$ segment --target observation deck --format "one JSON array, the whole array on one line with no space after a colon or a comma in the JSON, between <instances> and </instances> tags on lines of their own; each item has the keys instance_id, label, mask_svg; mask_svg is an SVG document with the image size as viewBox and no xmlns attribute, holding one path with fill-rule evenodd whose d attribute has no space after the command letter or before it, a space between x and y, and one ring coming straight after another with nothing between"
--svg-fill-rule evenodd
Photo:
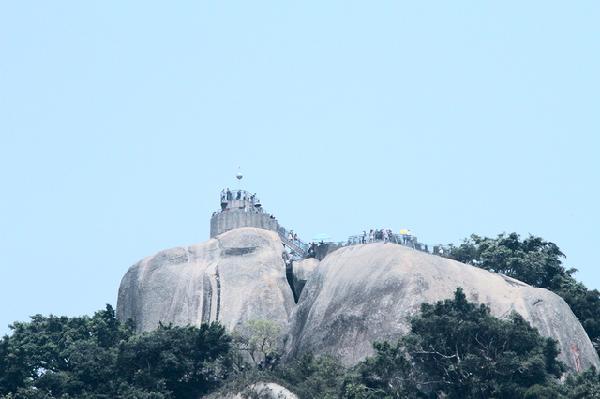
<instances>
[{"instance_id":1,"label":"observation deck","mask_svg":"<svg viewBox=\"0 0 600 399\"><path fill-rule=\"evenodd\" d=\"M272 215L264 212L262 205L256 195L245 190L232 190L226 189L221 191L220 196L220 211L214 212L211 218L210 233L211 238L230 230L245 227L253 227L279 232L279 225L277 219Z\"/></svg>"}]
</instances>

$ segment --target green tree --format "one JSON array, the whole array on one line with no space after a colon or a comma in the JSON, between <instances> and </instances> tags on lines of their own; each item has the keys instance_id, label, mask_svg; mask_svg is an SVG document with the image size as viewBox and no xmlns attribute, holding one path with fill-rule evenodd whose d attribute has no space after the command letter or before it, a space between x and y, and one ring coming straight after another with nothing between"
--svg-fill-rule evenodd
<instances>
[{"instance_id":1,"label":"green tree","mask_svg":"<svg viewBox=\"0 0 600 399\"><path fill-rule=\"evenodd\" d=\"M536 287L549 289L562 297L580 321L600 355L600 292L596 290L589 290L572 276L578 271L574 268L565 268L563 264L564 255L556 244L546 241L539 237L531 236L521 240L518 234L512 233L507 235L501 234L494 238L482 237L473 235L458 246L450 246L450 250L446 256L487 270L504 274Z\"/></svg>"},{"instance_id":2,"label":"green tree","mask_svg":"<svg viewBox=\"0 0 600 399\"><path fill-rule=\"evenodd\" d=\"M103 337L108 334L125 339L132 334L131 330L117 322L112 307L108 304L106 309L95 314L92 318L86 317L71 318L51 316L45 317L39 315L33 316L30 322L16 322L11 327L13 335L4 338L7 354L6 369L0 379L2 383L0 391L11 392L32 387L39 391L48 392L57 397L64 395L81 395L84 390L107 390L111 380L112 374L110 369L115 357L110 348L103 341ZM111 326L102 322L112 318L116 321Z\"/></svg>"},{"instance_id":3,"label":"green tree","mask_svg":"<svg viewBox=\"0 0 600 399\"><path fill-rule=\"evenodd\" d=\"M335 358L327 355L316 357L311 353L306 353L288 363L276 371L275 375L285 381L293 392L297 394L302 398L325 399L333 399L339 397L341 388L346 374L346 368Z\"/></svg>"},{"instance_id":4,"label":"green tree","mask_svg":"<svg viewBox=\"0 0 600 399\"><path fill-rule=\"evenodd\" d=\"M600 399L600 374L594 369L592 368L582 373L569 375L562 388L565 398L570 399Z\"/></svg>"},{"instance_id":5,"label":"green tree","mask_svg":"<svg viewBox=\"0 0 600 399\"><path fill-rule=\"evenodd\" d=\"M540 386L548 388L549 392L557 392L553 381L562 374L564 367L556 358L559 352L556 341L542 336L516 313L505 320L492 317L487 306L474 304L467 301L462 289L457 289L454 299L421 305L421 314L411 321L411 332L395 344L381 343L375 345L375 355L357 365L357 376L346 382L345 395L352 398L389 398L434 397L440 395L450 398L517 398L534 397Z\"/></svg>"},{"instance_id":6,"label":"green tree","mask_svg":"<svg viewBox=\"0 0 600 399\"><path fill-rule=\"evenodd\" d=\"M562 374L563 365L555 359L559 352L556 341L543 337L520 316L514 312L507 321L490 316L489 307L468 302L462 290L458 289L453 300L448 300L431 305L423 304L421 308L421 315L411 322L411 334L405 341L414 363L432 382L426 384L436 389L440 389L452 398L473 397L493 397L514 398L523 397L527 389L537 384L544 385Z\"/></svg>"},{"instance_id":7,"label":"green tree","mask_svg":"<svg viewBox=\"0 0 600 399\"><path fill-rule=\"evenodd\" d=\"M235 341L236 349L247 354L255 366L262 369L273 369L280 359L282 347L281 334L281 326L277 323L271 320L261 319L255 319L247 321L239 333L235 335Z\"/></svg>"},{"instance_id":8,"label":"green tree","mask_svg":"<svg viewBox=\"0 0 600 399\"><path fill-rule=\"evenodd\" d=\"M160 327L157 331L136 335L130 325L119 322L112 307L108 304L106 309L95 313L93 317L61 317L36 315L28 322L16 322L11 326L12 334L0 339L0 396L22 399L82 398L134 398L139 399L193 398L214 388L226 376L227 364L223 362L230 349L231 339L220 325L214 324L195 327Z\"/></svg>"},{"instance_id":9,"label":"green tree","mask_svg":"<svg viewBox=\"0 0 600 399\"><path fill-rule=\"evenodd\" d=\"M551 288L560 284L560 279L569 274L563 266L562 261L564 255L556 244L545 241L538 237L530 236L522 241L517 233L506 234L501 234L496 238L481 237L474 234L458 246L451 246L447 257L491 271L504 274L536 287Z\"/></svg>"},{"instance_id":10,"label":"green tree","mask_svg":"<svg viewBox=\"0 0 600 399\"><path fill-rule=\"evenodd\" d=\"M412 398L417 397L419 391L417 371L408 359L404 339L393 344L386 342L376 342L372 345L376 353L357 365L353 370L353 374L346 379L343 391L345 397L352 399L399 398Z\"/></svg>"},{"instance_id":11,"label":"green tree","mask_svg":"<svg viewBox=\"0 0 600 399\"><path fill-rule=\"evenodd\" d=\"M118 350L118 358L116 367L120 375L131 385L143 388L149 391L170 392L177 398L197 398L199 394L205 393L217 387L221 381L227 377L229 368L228 364L216 363L222 355L230 350L231 340L223 327L216 323L209 324L203 324L199 327L183 327L161 326L155 331L133 337L127 341L120 344Z\"/></svg>"}]
</instances>

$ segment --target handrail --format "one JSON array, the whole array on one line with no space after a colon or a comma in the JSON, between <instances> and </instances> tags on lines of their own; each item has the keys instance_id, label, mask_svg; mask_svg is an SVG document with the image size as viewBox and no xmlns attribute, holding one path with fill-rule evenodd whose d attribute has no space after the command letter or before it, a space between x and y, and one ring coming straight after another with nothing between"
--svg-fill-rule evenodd
<instances>
[{"instance_id":1,"label":"handrail","mask_svg":"<svg viewBox=\"0 0 600 399\"><path fill-rule=\"evenodd\" d=\"M429 249L427 244L422 244L417 241L416 237L409 235L392 233L388 235L388 242L412 248L421 251L429 253ZM349 236L346 246L371 243L378 242L386 242L384 238L377 238L373 237L368 234L365 235L362 234L358 235Z\"/></svg>"},{"instance_id":2,"label":"handrail","mask_svg":"<svg viewBox=\"0 0 600 399\"><path fill-rule=\"evenodd\" d=\"M231 190L229 189L223 189L220 194L220 199L221 203L225 203L229 201L236 200L242 200L249 201L253 204L260 204L260 200L255 193L252 193L246 190L238 189Z\"/></svg>"},{"instance_id":3,"label":"handrail","mask_svg":"<svg viewBox=\"0 0 600 399\"><path fill-rule=\"evenodd\" d=\"M350 236L346 242L338 243L341 246L347 246L379 242L388 242L394 244L401 245L420 251L430 253L428 245L419 243L415 237L411 235L391 233L387 235L387 241L385 239L374 236L370 238L369 234L365 235L362 234ZM308 252L309 245L298 239L289 240L290 231L281 226L278 228L278 234L283 244L287 246L292 254L297 258L307 258L309 250Z\"/></svg>"},{"instance_id":4,"label":"handrail","mask_svg":"<svg viewBox=\"0 0 600 399\"><path fill-rule=\"evenodd\" d=\"M340 242L336 244L340 246L346 246L378 242L388 242L409 247L421 251L429 253L428 245L424 244L418 242L416 237L409 234L396 234L387 229L387 233L378 230L376 235L364 232L362 234L350 236L346 242ZM236 204L236 208L229 208L230 205L229 201L248 201L252 205L251 207L245 206L239 208L249 212L265 213L260 202L255 193L253 194L247 190L237 189L232 190L228 189L223 189L220 194L221 202L221 210L213 213L213 216L218 213L238 209ZM279 225L278 234L283 244L289 248L292 255L297 258L306 258L309 254L309 245L303 241L297 238L289 239L290 231ZM433 254L443 254L445 247L440 251L440 246L433 246Z\"/></svg>"},{"instance_id":5,"label":"handrail","mask_svg":"<svg viewBox=\"0 0 600 399\"><path fill-rule=\"evenodd\" d=\"M280 226L278 230L279 237L283 243L289 247L293 254L300 258L305 258L308 254L308 245L301 240L297 239L290 240L289 238L290 231L286 230L284 227Z\"/></svg>"}]
</instances>

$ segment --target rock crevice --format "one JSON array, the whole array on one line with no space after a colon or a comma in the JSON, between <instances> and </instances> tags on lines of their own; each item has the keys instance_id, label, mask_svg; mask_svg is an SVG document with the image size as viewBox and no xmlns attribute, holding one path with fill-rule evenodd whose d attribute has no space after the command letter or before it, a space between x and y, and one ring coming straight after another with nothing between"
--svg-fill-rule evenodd
<instances>
[{"instance_id":1,"label":"rock crevice","mask_svg":"<svg viewBox=\"0 0 600 399\"><path fill-rule=\"evenodd\" d=\"M206 242L185 248L173 248L144 259L132 266L123 278L119 290L117 306L117 314L121 320L132 319L139 331L148 331L156 328L159 323L179 325L198 325L204 322L218 321L231 331L251 319L267 319L274 320L283 327L287 327L294 303L291 290L285 278L285 269L281 255L282 245L275 232L253 228L244 228L228 232Z\"/></svg>"},{"instance_id":2,"label":"rock crevice","mask_svg":"<svg viewBox=\"0 0 600 399\"><path fill-rule=\"evenodd\" d=\"M371 342L385 340L395 340L410 331L410 318L418 313L421 303L432 303L452 297L456 288L462 287L470 301L486 304L496 317L505 317L515 310L544 335L556 339L561 350L560 358L572 370L600 366L598 356L583 328L567 304L557 295L545 289L534 288L520 281L455 261L417 251L403 246L390 244L367 244L342 248L330 254L316 267L307 281L291 319L291 325L286 347L288 358L300 353L309 352L339 356L345 364L351 365L373 353ZM576 361L573 352L579 354Z\"/></svg>"},{"instance_id":3,"label":"rock crevice","mask_svg":"<svg viewBox=\"0 0 600 399\"><path fill-rule=\"evenodd\" d=\"M562 298L545 289L534 288L512 278L394 244L366 244L341 248L329 254L321 261L310 259L295 262L293 270L287 270L282 258L283 245L275 232L253 228L243 228L230 231L206 242L185 248L173 248L144 259L131 267L122 280L118 295L117 313L121 320L132 319L140 332L155 329L160 323L179 325L198 325L204 322L218 321L230 331L240 328L250 319L269 319L281 325L287 359L301 353L330 354L338 357L347 365L354 364L372 353L372 342L384 340L393 341L410 331L410 318L419 312L421 303L431 303L452 297L457 287L462 287L470 301L486 304L496 317L505 317L515 310L544 335L556 339L561 350L560 358L572 370L579 370L594 366L600 369L600 360L582 326Z\"/></svg>"}]
</instances>

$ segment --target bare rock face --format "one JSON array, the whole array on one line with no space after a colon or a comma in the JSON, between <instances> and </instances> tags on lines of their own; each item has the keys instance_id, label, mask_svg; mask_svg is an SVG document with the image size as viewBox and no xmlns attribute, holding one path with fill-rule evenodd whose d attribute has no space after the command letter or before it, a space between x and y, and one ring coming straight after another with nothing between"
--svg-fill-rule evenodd
<instances>
[{"instance_id":1,"label":"bare rock face","mask_svg":"<svg viewBox=\"0 0 600 399\"><path fill-rule=\"evenodd\" d=\"M218 321L231 331L250 319L268 319L279 323L285 332L294 303L291 289L286 280L284 263L282 257L282 243L275 232L255 228L243 228L227 232L200 244L169 249L142 260L130 268L122 280L118 293L117 315L122 320L132 319L140 332L156 329L159 323L179 325L199 325L203 322Z\"/></svg>"},{"instance_id":2,"label":"bare rock face","mask_svg":"<svg viewBox=\"0 0 600 399\"><path fill-rule=\"evenodd\" d=\"M544 335L556 339L562 352L560 358L573 370L582 370L592 366L600 369L600 361L582 326L562 299L548 290L533 288L519 281L454 261L420 252L396 244L367 244L341 248L327 255L321 262L311 259L295 262L291 284L300 295L299 302L295 306L282 255L283 245L275 232L254 228L243 228L227 232L201 244L170 249L144 259L132 266L122 280L118 295L117 314L121 320L132 319L140 332L155 329L160 322L178 325L199 325L203 322L220 321L229 331L240 329L248 319L268 319L280 324L286 338L286 356L309 352L338 356L347 365L354 364L372 353L371 342L379 340L395 340L410 331L409 318L417 313L422 302L431 303L453 297L456 287L462 287L469 300L488 305L495 316L504 317L516 310Z\"/></svg>"},{"instance_id":3,"label":"bare rock face","mask_svg":"<svg viewBox=\"0 0 600 399\"><path fill-rule=\"evenodd\" d=\"M287 389L275 383L265 382L259 382L248 387L242 392L225 394L215 394L204 397L207 399L247 399L251 398L266 399L298 399L298 396Z\"/></svg>"},{"instance_id":4,"label":"bare rock face","mask_svg":"<svg viewBox=\"0 0 600 399\"><path fill-rule=\"evenodd\" d=\"M421 304L452 298L457 287L462 287L469 300L488 305L495 317L505 317L514 310L524 317L543 335L556 339L562 352L560 358L573 370L581 370L593 365L598 369L600 361L587 335L567 304L560 297L545 289L534 288L514 279L450 260L393 244L368 244L342 248L328 255L313 271L301 294L292 318L292 324L286 346L287 356L308 352L337 355L347 365L353 365L372 353L371 342L379 340L395 340L410 331L409 318L418 312Z\"/></svg>"},{"instance_id":5,"label":"bare rock face","mask_svg":"<svg viewBox=\"0 0 600 399\"><path fill-rule=\"evenodd\" d=\"M293 285L294 293L299 296L310 276L315 269L319 265L319 260L313 258L305 259L293 262L293 271L292 269L293 277Z\"/></svg>"}]
</instances>

